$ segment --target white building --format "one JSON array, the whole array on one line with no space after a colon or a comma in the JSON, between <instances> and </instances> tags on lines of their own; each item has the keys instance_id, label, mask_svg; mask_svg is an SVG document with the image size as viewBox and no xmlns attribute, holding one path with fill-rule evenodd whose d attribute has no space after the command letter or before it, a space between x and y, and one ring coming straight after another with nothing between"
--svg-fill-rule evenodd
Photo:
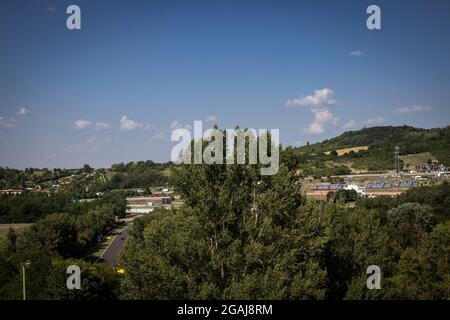
<instances>
[{"instance_id":1,"label":"white building","mask_svg":"<svg viewBox=\"0 0 450 320\"><path fill-rule=\"evenodd\" d=\"M172 201L171 197L161 196L162 197L152 196L146 196L142 197L132 197L126 198L127 203L127 207L126 214L146 214L152 212L155 208L162 207L170 207Z\"/></svg>"},{"instance_id":2,"label":"white building","mask_svg":"<svg viewBox=\"0 0 450 320\"><path fill-rule=\"evenodd\" d=\"M365 188L363 187L361 187L355 184L349 184L345 186L345 190L355 190L357 192L358 196L364 197L365 195Z\"/></svg>"}]
</instances>

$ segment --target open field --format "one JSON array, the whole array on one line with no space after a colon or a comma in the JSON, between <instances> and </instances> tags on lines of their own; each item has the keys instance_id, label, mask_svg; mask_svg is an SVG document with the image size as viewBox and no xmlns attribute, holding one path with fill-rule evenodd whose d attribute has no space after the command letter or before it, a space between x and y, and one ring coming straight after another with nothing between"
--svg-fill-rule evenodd
<instances>
[{"instance_id":1,"label":"open field","mask_svg":"<svg viewBox=\"0 0 450 320\"><path fill-rule=\"evenodd\" d=\"M426 164L429 159L433 160L437 160L436 159L430 152L426 152L422 153L414 154L403 155L405 156L400 156L400 159L404 161L405 163L409 165L409 167L413 169L417 166Z\"/></svg>"},{"instance_id":2,"label":"open field","mask_svg":"<svg viewBox=\"0 0 450 320\"><path fill-rule=\"evenodd\" d=\"M0 237L5 237L8 233L10 228L14 229L16 231L22 231L31 226L33 224L31 223L27 224L0 224Z\"/></svg>"},{"instance_id":3,"label":"open field","mask_svg":"<svg viewBox=\"0 0 450 320\"><path fill-rule=\"evenodd\" d=\"M357 153L360 151L364 151L368 150L368 146L358 146L356 147L351 147L339 149L336 150L337 155L339 156L352 152L352 151ZM326 151L323 153L327 155L331 154L332 151Z\"/></svg>"}]
</instances>

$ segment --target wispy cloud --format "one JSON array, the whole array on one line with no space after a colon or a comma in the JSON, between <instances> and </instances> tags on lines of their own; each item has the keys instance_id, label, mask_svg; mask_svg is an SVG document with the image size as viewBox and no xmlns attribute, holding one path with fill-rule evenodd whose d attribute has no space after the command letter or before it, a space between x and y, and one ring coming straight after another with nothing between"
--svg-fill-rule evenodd
<instances>
[{"instance_id":1,"label":"wispy cloud","mask_svg":"<svg viewBox=\"0 0 450 320\"><path fill-rule=\"evenodd\" d=\"M379 116L378 117L374 117L368 118L365 122L364 120L364 125L366 126L370 126L382 124L386 122L386 121L383 117Z\"/></svg>"},{"instance_id":2,"label":"wispy cloud","mask_svg":"<svg viewBox=\"0 0 450 320\"><path fill-rule=\"evenodd\" d=\"M426 106L414 105L412 106L399 108L393 111L398 114L409 114L423 112L428 112L432 111L432 107L430 106Z\"/></svg>"},{"instance_id":3,"label":"wispy cloud","mask_svg":"<svg viewBox=\"0 0 450 320\"><path fill-rule=\"evenodd\" d=\"M21 107L17 112L17 115L23 116L29 114L30 111L25 107Z\"/></svg>"},{"instance_id":4,"label":"wispy cloud","mask_svg":"<svg viewBox=\"0 0 450 320\"><path fill-rule=\"evenodd\" d=\"M350 52L350 56L359 57L363 56L363 52L359 50L355 50L355 51Z\"/></svg>"},{"instance_id":5,"label":"wispy cloud","mask_svg":"<svg viewBox=\"0 0 450 320\"><path fill-rule=\"evenodd\" d=\"M356 124L355 120L352 120L348 121L348 122L344 124L343 129L349 130L354 128L356 125Z\"/></svg>"},{"instance_id":6,"label":"wispy cloud","mask_svg":"<svg viewBox=\"0 0 450 320\"><path fill-rule=\"evenodd\" d=\"M315 90L313 95L311 95L304 97L300 97L295 99L289 100L286 103L287 106L305 106L318 108L316 107L322 107L331 106L336 104L335 94L333 90L326 88L323 89Z\"/></svg>"},{"instance_id":7,"label":"wispy cloud","mask_svg":"<svg viewBox=\"0 0 450 320\"><path fill-rule=\"evenodd\" d=\"M74 128L78 130L82 130L90 128L92 124L92 122L88 120L86 120L80 119L74 122Z\"/></svg>"},{"instance_id":8,"label":"wispy cloud","mask_svg":"<svg viewBox=\"0 0 450 320\"><path fill-rule=\"evenodd\" d=\"M16 128L17 126L17 121L15 119L9 118L11 119L6 119L2 117L0 117L0 128L4 128L9 129Z\"/></svg>"}]
</instances>

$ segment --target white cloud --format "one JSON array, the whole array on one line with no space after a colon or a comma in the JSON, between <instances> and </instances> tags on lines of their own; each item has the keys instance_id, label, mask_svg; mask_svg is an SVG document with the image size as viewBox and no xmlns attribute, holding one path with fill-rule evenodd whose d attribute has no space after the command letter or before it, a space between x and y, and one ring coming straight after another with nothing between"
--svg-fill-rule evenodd
<instances>
[{"instance_id":1,"label":"white cloud","mask_svg":"<svg viewBox=\"0 0 450 320\"><path fill-rule=\"evenodd\" d=\"M29 111L26 107L22 107L17 111L17 115L22 115L20 116L26 115L30 112Z\"/></svg>"},{"instance_id":2,"label":"white cloud","mask_svg":"<svg viewBox=\"0 0 450 320\"><path fill-rule=\"evenodd\" d=\"M81 130L89 128L92 124L92 122L88 120L78 119L80 120L75 121L74 124L74 128L78 130Z\"/></svg>"},{"instance_id":3,"label":"white cloud","mask_svg":"<svg viewBox=\"0 0 450 320\"><path fill-rule=\"evenodd\" d=\"M325 88L323 89L315 90L313 95L310 95L305 97L301 97L287 101L286 106L307 106L317 108L322 107L331 106L336 104L335 95L334 91L330 89Z\"/></svg>"},{"instance_id":4,"label":"white cloud","mask_svg":"<svg viewBox=\"0 0 450 320\"><path fill-rule=\"evenodd\" d=\"M130 131L140 129L145 129L146 127L141 123L134 121L130 119L126 116L122 116L120 120L120 130L125 131Z\"/></svg>"},{"instance_id":5,"label":"white cloud","mask_svg":"<svg viewBox=\"0 0 450 320\"><path fill-rule=\"evenodd\" d=\"M174 130L177 129L184 128L188 130L191 130L191 126L189 124L185 125L179 122L177 121L179 120L175 120L171 122L170 129Z\"/></svg>"},{"instance_id":6,"label":"white cloud","mask_svg":"<svg viewBox=\"0 0 450 320\"><path fill-rule=\"evenodd\" d=\"M350 52L350 55L353 56L358 57L363 56L363 52L359 50L357 50Z\"/></svg>"},{"instance_id":7,"label":"white cloud","mask_svg":"<svg viewBox=\"0 0 450 320\"><path fill-rule=\"evenodd\" d=\"M352 129L354 128L356 124L355 120L352 120L348 121L348 122L344 124L343 129Z\"/></svg>"},{"instance_id":8,"label":"white cloud","mask_svg":"<svg viewBox=\"0 0 450 320\"><path fill-rule=\"evenodd\" d=\"M398 114L409 114L421 112L428 112L432 111L432 107L430 106L426 106L415 105L408 107L404 107L396 109L394 112Z\"/></svg>"},{"instance_id":9,"label":"white cloud","mask_svg":"<svg viewBox=\"0 0 450 320\"><path fill-rule=\"evenodd\" d=\"M9 129L16 128L17 126L17 121L15 119L9 118L11 119L6 119L2 117L0 117L0 128L4 128Z\"/></svg>"},{"instance_id":10,"label":"white cloud","mask_svg":"<svg viewBox=\"0 0 450 320\"><path fill-rule=\"evenodd\" d=\"M385 122L386 121L383 117L379 116L378 117L374 117L367 119L364 123L364 125L369 126L371 126L381 124Z\"/></svg>"},{"instance_id":11,"label":"white cloud","mask_svg":"<svg viewBox=\"0 0 450 320\"><path fill-rule=\"evenodd\" d=\"M210 122L215 122L217 121L217 117L214 115L210 115L212 116L208 116L205 120L205 121Z\"/></svg>"},{"instance_id":12,"label":"white cloud","mask_svg":"<svg viewBox=\"0 0 450 320\"><path fill-rule=\"evenodd\" d=\"M335 125L339 122L339 118L335 116L327 109L313 109L312 111L314 114L314 121L306 128L303 131L309 134L320 134L326 132L325 125L329 124L333 124Z\"/></svg>"},{"instance_id":13,"label":"white cloud","mask_svg":"<svg viewBox=\"0 0 450 320\"><path fill-rule=\"evenodd\" d=\"M99 130L109 129L113 126L109 123L101 122L96 122L95 124L95 128Z\"/></svg>"}]
</instances>

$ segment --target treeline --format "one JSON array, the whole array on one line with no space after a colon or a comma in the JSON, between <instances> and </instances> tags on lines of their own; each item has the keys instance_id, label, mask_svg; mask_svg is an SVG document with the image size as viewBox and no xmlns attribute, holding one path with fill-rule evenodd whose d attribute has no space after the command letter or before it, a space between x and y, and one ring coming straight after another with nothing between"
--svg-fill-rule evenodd
<instances>
[{"instance_id":1,"label":"treeline","mask_svg":"<svg viewBox=\"0 0 450 320\"><path fill-rule=\"evenodd\" d=\"M120 209L118 203L109 198L96 202L87 204L70 204L62 202L53 206L48 203L42 208L53 209L59 206L73 212L53 213L48 212L34 224L24 231L16 233L11 229L6 239L0 239L0 299L20 299L22 291L21 283L22 271L22 264L29 260L30 264L27 268L27 291L29 299L113 299L118 296L119 280L110 267L90 263L82 260L99 242L101 238L115 223L115 216ZM82 290L70 290L66 289L67 267L73 264L80 266L83 273ZM22 201L26 201L26 197L21 197ZM49 197L49 201L57 199ZM37 197L31 194L32 199Z\"/></svg>"},{"instance_id":2,"label":"treeline","mask_svg":"<svg viewBox=\"0 0 450 320\"><path fill-rule=\"evenodd\" d=\"M169 163L164 163L162 164L151 161L140 161L136 162L131 162L126 164L122 163L112 165L110 170L113 172L110 179L102 186L103 190L138 188L162 186L166 185L169 181L167 170L172 165Z\"/></svg>"},{"instance_id":3,"label":"treeline","mask_svg":"<svg viewBox=\"0 0 450 320\"><path fill-rule=\"evenodd\" d=\"M412 191L390 202L381 197L378 203L368 201L359 202L353 207L344 203L355 195L343 194L323 207L317 203L304 201L300 194L300 186L294 172L296 161L289 151L281 154L282 163L276 176L260 176L257 166L222 165L206 166L187 165L177 168L173 177L175 185L185 201L185 207L173 212L162 212L137 223L122 253L121 260L127 271L122 283L121 297L127 299L450 299L450 222L444 208L448 208L449 186L445 185ZM367 267L371 265L378 265L382 271L382 290L367 290Z\"/></svg>"},{"instance_id":4,"label":"treeline","mask_svg":"<svg viewBox=\"0 0 450 320\"><path fill-rule=\"evenodd\" d=\"M82 168L76 169L63 169L59 168L49 169L45 168L41 169L29 168L22 170L0 167L0 189L22 189L39 185L50 187L57 179L74 175L90 174L96 172L96 174L87 179L77 180L76 176L69 185L64 185L64 189L73 195L84 198L91 197L96 193L110 190L119 189L137 188L163 186L167 184L169 178L167 169L171 167L172 163L156 163L152 161L139 161L135 162L113 164L110 169L100 168L96 170L86 164ZM99 176L103 174L105 180Z\"/></svg>"},{"instance_id":5,"label":"treeline","mask_svg":"<svg viewBox=\"0 0 450 320\"><path fill-rule=\"evenodd\" d=\"M126 205L125 194L116 192L106 192L103 197L98 199L93 202L78 202L73 198L71 193L56 193L52 194L31 192L26 192L20 195L0 195L0 223L34 223L50 214L63 212L72 215L79 215L87 213L91 209L95 208L102 205L108 205L112 214L116 215L120 215L124 213L126 209Z\"/></svg>"},{"instance_id":6,"label":"treeline","mask_svg":"<svg viewBox=\"0 0 450 320\"><path fill-rule=\"evenodd\" d=\"M60 178L69 176L73 174L77 175L83 173L88 173L94 170L87 165L82 168L78 169L65 169L57 168L51 169L45 168L41 169L35 168L26 168L23 170L14 169L6 167L7 168L0 167L0 189L19 188L23 188L50 181L56 180Z\"/></svg>"}]
</instances>

